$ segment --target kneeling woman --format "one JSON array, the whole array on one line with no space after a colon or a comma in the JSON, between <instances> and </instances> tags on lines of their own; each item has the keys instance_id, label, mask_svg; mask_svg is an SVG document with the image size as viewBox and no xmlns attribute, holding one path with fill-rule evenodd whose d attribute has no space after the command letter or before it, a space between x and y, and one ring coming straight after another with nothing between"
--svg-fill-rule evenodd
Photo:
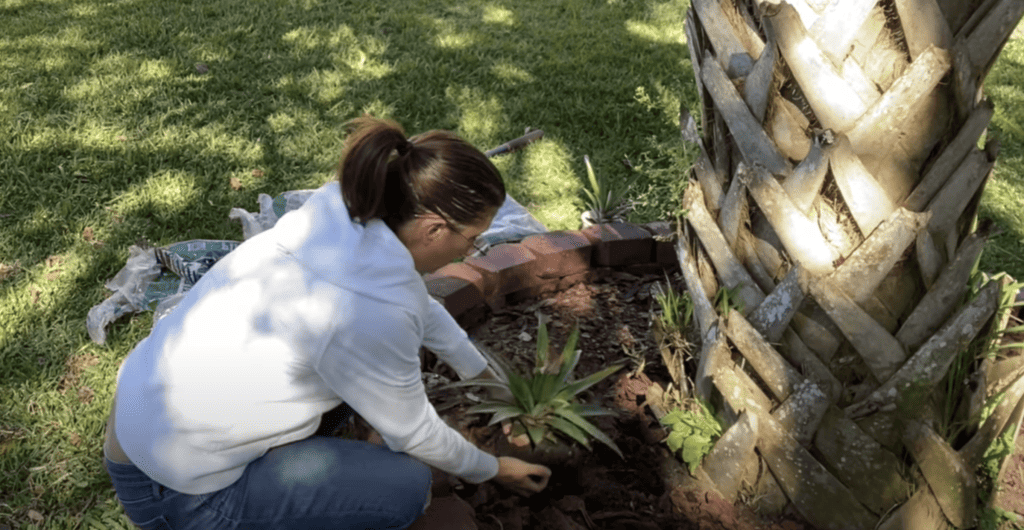
<instances>
[{"instance_id":1,"label":"kneeling woman","mask_svg":"<svg viewBox=\"0 0 1024 530\"><path fill-rule=\"evenodd\" d=\"M499 172L481 152L449 132L432 131L409 139L395 122L364 118L354 121L335 181L323 186L299 209L284 216L275 227L252 238L217 263L129 355L120 370L104 451L117 495L130 519L143 529L331 529L406 528L420 518L429 502L431 466L473 483L494 480L523 495L544 489L551 471L508 457L497 458L478 449L438 418L421 382L419 347L432 349L464 379L485 373L486 362L445 309L428 295L422 276L473 250L474 241L490 224L506 193ZM345 402L378 432L386 445L314 435L323 413Z\"/></svg>"}]
</instances>

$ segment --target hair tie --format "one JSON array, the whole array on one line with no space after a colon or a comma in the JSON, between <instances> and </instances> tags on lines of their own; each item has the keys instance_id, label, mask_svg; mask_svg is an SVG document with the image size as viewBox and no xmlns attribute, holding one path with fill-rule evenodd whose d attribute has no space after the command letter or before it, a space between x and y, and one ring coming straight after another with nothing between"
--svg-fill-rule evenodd
<instances>
[{"instance_id":1,"label":"hair tie","mask_svg":"<svg viewBox=\"0 0 1024 530\"><path fill-rule=\"evenodd\" d=\"M413 143L407 139L405 139L396 146L397 153L400 157L404 157L410 152L413 147Z\"/></svg>"}]
</instances>

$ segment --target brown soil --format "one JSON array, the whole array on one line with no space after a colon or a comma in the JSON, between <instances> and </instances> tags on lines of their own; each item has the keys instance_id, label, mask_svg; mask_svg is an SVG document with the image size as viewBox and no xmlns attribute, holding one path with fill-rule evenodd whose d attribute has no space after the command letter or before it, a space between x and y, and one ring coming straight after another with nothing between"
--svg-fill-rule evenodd
<instances>
[{"instance_id":1,"label":"brown soil","mask_svg":"<svg viewBox=\"0 0 1024 530\"><path fill-rule=\"evenodd\" d=\"M628 360L625 369L594 388L587 401L619 410L616 418L599 418L598 425L615 440L625 456L625 460L599 444L574 467L555 468L547 490L527 500L489 483L478 485L462 484L455 491L475 508L478 526L484 530L674 529L771 530L803 530L812 528L791 510L782 516L760 516L740 501L734 505L696 486L683 467L662 442L665 434L645 403L647 390L654 383L666 388L671 379L660 357L651 330L651 312L659 310L653 295L655 283L665 282L665 275L639 274L597 270L597 279L544 299L521 303L495 312L487 322L469 332L483 346L500 353L523 373L533 368L539 313L550 319L549 330L554 351L560 351L572 327L578 324L581 331L578 347L583 353L576 373L579 377L598 371L614 361ZM464 414L467 403L465 388L460 396L434 394L443 416L477 444L494 452L499 432L496 427L486 427L486 418ZM1004 475L997 506L1024 516L1024 431ZM455 376L436 360L432 371L448 377ZM680 288L682 280L673 277L673 286ZM1013 340L1024 343L1024 335Z\"/></svg>"},{"instance_id":2,"label":"brown soil","mask_svg":"<svg viewBox=\"0 0 1024 530\"><path fill-rule=\"evenodd\" d=\"M549 329L554 350L559 352L573 326L579 324L581 332L578 348L583 352L576 374L581 377L627 357L626 368L594 388L587 401L618 409L619 415L596 423L621 447L625 460L599 444L574 467L555 468L547 490L526 500L491 484L464 485L456 491L474 507L479 528L486 530L660 529L797 530L808 528L797 515L771 518L761 517L743 505L733 506L715 495L692 488L684 468L662 442L665 434L644 402L647 390L653 382L666 387L670 381L650 330L650 313L658 309L651 290L657 282L665 282L665 275L640 275L604 271L596 281L579 285L549 298L504 308L469 334L483 346L499 352L523 372L532 368L539 313L551 318ZM441 415L481 446L493 450L499 433L497 427L485 427L486 418L464 415L465 404L452 406L457 397L434 395L435 402L449 401ZM443 366L430 363L435 372L452 377ZM673 281L677 289L681 283L678 278Z\"/></svg>"}]
</instances>

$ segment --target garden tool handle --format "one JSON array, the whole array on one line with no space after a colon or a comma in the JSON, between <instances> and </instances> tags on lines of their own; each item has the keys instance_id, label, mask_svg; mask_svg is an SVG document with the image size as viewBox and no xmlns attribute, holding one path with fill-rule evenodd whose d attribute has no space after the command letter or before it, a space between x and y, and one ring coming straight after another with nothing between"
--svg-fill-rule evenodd
<instances>
[{"instance_id":1,"label":"garden tool handle","mask_svg":"<svg viewBox=\"0 0 1024 530\"><path fill-rule=\"evenodd\" d=\"M541 138L544 134L543 130L532 130L520 137L505 143L495 148L490 150L484 154L488 157L492 157L498 155L515 151Z\"/></svg>"}]
</instances>

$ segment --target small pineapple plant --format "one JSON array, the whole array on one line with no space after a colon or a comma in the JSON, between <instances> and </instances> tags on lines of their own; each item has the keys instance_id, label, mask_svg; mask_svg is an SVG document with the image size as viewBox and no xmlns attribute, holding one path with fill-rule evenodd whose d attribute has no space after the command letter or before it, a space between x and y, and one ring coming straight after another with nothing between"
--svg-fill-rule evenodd
<instances>
[{"instance_id":1,"label":"small pineapple plant","mask_svg":"<svg viewBox=\"0 0 1024 530\"><path fill-rule=\"evenodd\" d=\"M474 380L454 384L461 386L476 385L500 389L507 399L489 399L467 409L471 413L492 414L489 425L506 424L507 441L521 449L517 456L540 463L557 463L572 459L575 453L573 442L590 450L592 441L596 440L610 448L622 458L622 453L613 440L587 418L615 414L612 410L600 406L582 404L579 395L622 368L622 363L611 366L578 380L573 380L571 376L579 361L581 351L576 349L579 336L579 327L573 329L560 355L551 356L547 326L542 318L539 324L535 359L533 371L526 375L520 375L508 365L491 357L498 376L497 380Z\"/></svg>"},{"instance_id":2,"label":"small pineapple plant","mask_svg":"<svg viewBox=\"0 0 1024 530\"><path fill-rule=\"evenodd\" d=\"M585 204L587 209L581 215L582 228L597 224L603 224L626 221L627 216L634 208L633 204L625 195L630 191L631 183L616 187L606 180L598 177L592 166L588 155L584 155L584 161L587 171L589 187L583 189L586 196Z\"/></svg>"}]
</instances>

